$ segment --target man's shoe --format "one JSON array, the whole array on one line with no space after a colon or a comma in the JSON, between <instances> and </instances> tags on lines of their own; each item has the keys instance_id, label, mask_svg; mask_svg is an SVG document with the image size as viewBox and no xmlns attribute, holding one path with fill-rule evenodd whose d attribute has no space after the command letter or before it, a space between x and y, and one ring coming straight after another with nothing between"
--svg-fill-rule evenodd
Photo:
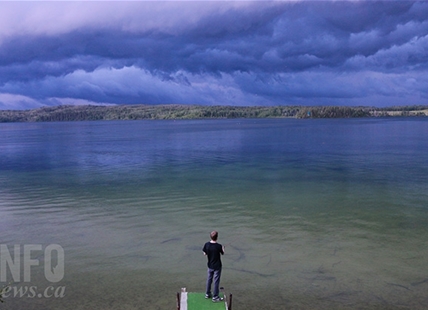
<instances>
[{"instance_id":1,"label":"man's shoe","mask_svg":"<svg viewBox=\"0 0 428 310\"><path fill-rule=\"evenodd\" d=\"M208 299L212 297L211 294L205 294L205 298Z\"/></svg>"},{"instance_id":2,"label":"man's shoe","mask_svg":"<svg viewBox=\"0 0 428 310\"><path fill-rule=\"evenodd\" d=\"M218 296L216 296L212 298L212 301L215 302L220 302L224 300L224 299Z\"/></svg>"}]
</instances>

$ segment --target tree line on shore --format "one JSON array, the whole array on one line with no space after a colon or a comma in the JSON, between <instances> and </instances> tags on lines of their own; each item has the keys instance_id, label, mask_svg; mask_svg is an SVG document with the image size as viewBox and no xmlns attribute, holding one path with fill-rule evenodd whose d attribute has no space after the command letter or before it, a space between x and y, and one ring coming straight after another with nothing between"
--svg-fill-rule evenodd
<instances>
[{"instance_id":1,"label":"tree line on shore","mask_svg":"<svg viewBox=\"0 0 428 310\"><path fill-rule=\"evenodd\" d=\"M50 107L46 107L30 110L0 110L0 122L42 122L65 121L110 120L173 119L196 119L219 118L345 118L368 117L405 116L428 116L428 106L410 106L381 108L365 107L327 106L242 106L212 106L190 105L150 105L137 104L133 105L98 106L94 105L65 105Z\"/></svg>"}]
</instances>

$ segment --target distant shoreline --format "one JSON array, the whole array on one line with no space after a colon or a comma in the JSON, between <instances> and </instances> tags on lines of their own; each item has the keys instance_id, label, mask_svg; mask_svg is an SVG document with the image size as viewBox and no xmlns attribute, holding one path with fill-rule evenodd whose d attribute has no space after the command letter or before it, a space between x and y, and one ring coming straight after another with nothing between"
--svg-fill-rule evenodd
<instances>
[{"instance_id":1,"label":"distant shoreline","mask_svg":"<svg viewBox=\"0 0 428 310\"><path fill-rule=\"evenodd\" d=\"M75 121L106 120L135 120L150 119L154 120L167 119L206 119L239 118L296 118L300 119L309 118L351 118L374 117L403 117L428 116L428 106L418 105L380 108L372 107L319 106L213 106L169 104L165 105L152 105L136 104L132 105L100 106L94 105L65 105L27 110L0 110L0 123L13 122L42 122Z\"/></svg>"}]
</instances>

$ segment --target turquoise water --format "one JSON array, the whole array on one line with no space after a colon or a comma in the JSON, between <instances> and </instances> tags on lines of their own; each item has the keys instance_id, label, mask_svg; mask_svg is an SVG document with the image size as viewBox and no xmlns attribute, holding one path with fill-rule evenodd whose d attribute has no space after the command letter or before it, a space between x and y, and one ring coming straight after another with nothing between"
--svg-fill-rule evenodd
<instances>
[{"instance_id":1,"label":"turquoise water","mask_svg":"<svg viewBox=\"0 0 428 310\"><path fill-rule=\"evenodd\" d=\"M65 276L59 283L47 283L41 266L32 266L32 282L13 283L12 286L32 285L43 288L49 285L66 287L66 296L58 298L7 297L3 309L175 309L175 292L186 286L189 291L204 291L206 261L200 249L214 228L220 232L219 242L226 245L222 283L226 290L234 294L233 309L425 309L428 302L428 120L423 118L394 119L305 120L283 119L266 120L148 121L0 124L0 242L7 245L58 244L65 250ZM42 254L34 253L41 262L44 258Z\"/></svg>"}]
</instances>

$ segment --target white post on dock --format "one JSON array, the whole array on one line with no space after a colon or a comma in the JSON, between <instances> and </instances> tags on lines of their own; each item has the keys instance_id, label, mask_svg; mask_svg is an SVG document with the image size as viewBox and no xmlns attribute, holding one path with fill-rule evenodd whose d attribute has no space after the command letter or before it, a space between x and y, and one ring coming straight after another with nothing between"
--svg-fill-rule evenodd
<instances>
[{"instance_id":1,"label":"white post on dock","mask_svg":"<svg viewBox=\"0 0 428 310\"><path fill-rule=\"evenodd\" d=\"M180 308L180 310L187 310L187 293L186 288L182 288L181 291Z\"/></svg>"}]
</instances>

